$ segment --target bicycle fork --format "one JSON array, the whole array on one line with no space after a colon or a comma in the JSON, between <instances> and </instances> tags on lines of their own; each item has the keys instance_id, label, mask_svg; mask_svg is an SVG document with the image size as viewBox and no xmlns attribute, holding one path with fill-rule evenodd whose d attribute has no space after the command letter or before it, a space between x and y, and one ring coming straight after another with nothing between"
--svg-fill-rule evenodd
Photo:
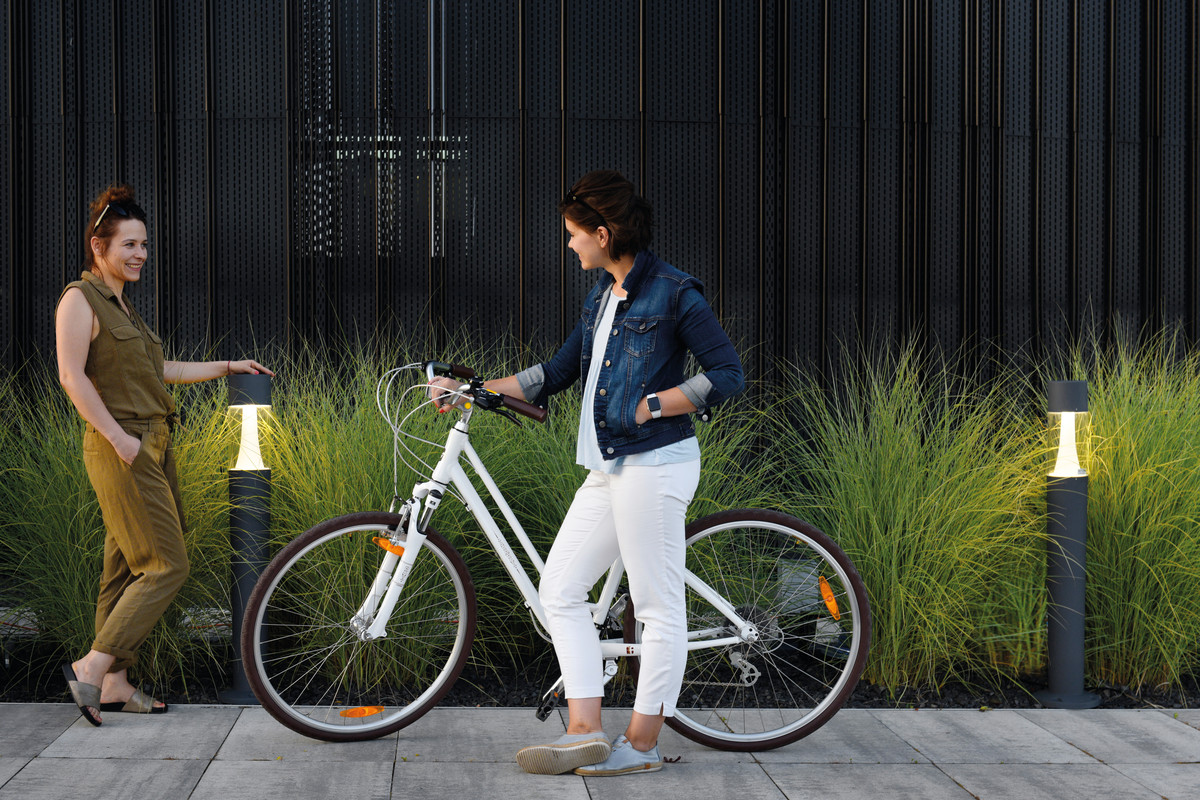
<instances>
[{"instance_id":1,"label":"bicycle fork","mask_svg":"<svg viewBox=\"0 0 1200 800\"><path fill-rule=\"evenodd\" d=\"M376 537L375 542L386 552L372 584L363 603L350 620L349 627L361 640L368 641L387 637L386 627L426 537L421 530L441 501L442 492L426 483L404 505L401 511L402 521L391 538ZM425 497L424 509L422 510L421 496ZM405 527L402 539L400 527Z\"/></svg>"}]
</instances>

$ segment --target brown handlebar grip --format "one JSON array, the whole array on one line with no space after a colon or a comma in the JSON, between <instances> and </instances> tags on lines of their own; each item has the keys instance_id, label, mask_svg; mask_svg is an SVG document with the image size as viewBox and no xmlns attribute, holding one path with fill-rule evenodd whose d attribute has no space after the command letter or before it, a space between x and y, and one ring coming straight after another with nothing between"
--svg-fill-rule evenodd
<instances>
[{"instance_id":1,"label":"brown handlebar grip","mask_svg":"<svg viewBox=\"0 0 1200 800\"><path fill-rule=\"evenodd\" d=\"M453 376L461 379L468 380L475 377L476 374L474 370L465 366L450 363L448 372Z\"/></svg>"},{"instance_id":2,"label":"brown handlebar grip","mask_svg":"<svg viewBox=\"0 0 1200 800\"><path fill-rule=\"evenodd\" d=\"M540 423L544 423L547 415L547 410L519 399L506 395L501 395L501 405L505 408L514 411Z\"/></svg>"}]
</instances>

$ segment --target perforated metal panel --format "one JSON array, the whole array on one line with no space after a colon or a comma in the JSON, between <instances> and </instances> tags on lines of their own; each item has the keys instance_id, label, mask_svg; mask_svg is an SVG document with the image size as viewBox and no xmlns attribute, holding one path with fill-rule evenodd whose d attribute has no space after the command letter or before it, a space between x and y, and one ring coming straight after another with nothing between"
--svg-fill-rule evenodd
<instances>
[{"instance_id":1,"label":"perforated metal panel","mask_svg":"<svg viewBox=\"0 0 1200 800\"><path fill-rule=\"evenodd\" d=\"M283 16L278 13L278 4L264 0L252 2L229 0L212 7L212 59L224 68L214 71L210 110L210 170L214 179L207 226L212 235L211 270L215 301L214 315L218 358L242 357L258 345L281 341L284 333L285 176L284 62L282 49L276 45L283 40Z\"/></svg>"},{"instance_id":2,"label":"perforated metal panel","mask_svg":"<svg viewBox=\"0 0 1200 800\"><path fill-rule=\"evenodd\" d=\"M864 178L867 182L867 205L864 222L867 227L866 284L863 288L867 318L864 322L868 340L894 341L900 332L899 305L901 182L900 160L901 136L901 83L902 71L901 38L897 33L901 28L901 9L899 4L888 0L877 0L869 6L868 94L869 158Z\"/></svg>"},{"instance_id":3,"label":"perforated metal panel","mask_svg":"<svg viewBox=\"0 0 1200 800\"><path fill-rule=\"evenodd\" d=\"M1151 6L1095 0L859 0L603 2L599 0L236 3L232 0L42 4L16 0L3 6L7 106L0 214L7 234L0 315L0 353L8 365L51 352L53 303L82 260L86 201L113 180L132 182L151 218L152 266L135 292L139 309L158 324L174 353L241 355L256 345L379 333L410 336L465 325L483 341L512 332L540 351L557 345L574 324L583 295L594 281L566 249L556 204L569 184L591 168L622 170L655 204L659 255L705 280L710 300L757 370L778 356L825 368L857 334L884 343L916 331L948 348L981 334L1011 352L1061 346L1071 331L1106 334L1116 317L1135 330L1150 319L1200 330L1196 164L1196 5L1190 0L1164 0ZM39 232L36 248L22 236L31 227Z\"/></svg>"},{"instance_id":4,"label":"perforated metal panel","mask_svg":"<svg viewBox=\"0 0 1200 800\"><path fill-rule=\"evenodd\" d=\"M170 168L174 191L162 202L171 204L173 227L170 234L174 249L172 256L173 272L171 277L174 290L161 301L171 306L170 313L163 316L175 322L161 332L178 353L190 356L202 352L210 338L209 321L214 299L210 291L210 257L206 208L209 200L205 86L206 42L204 4L179 2L172 6L172 32L162 45L169 50L175 83L170 87L174 103L174 119L167 118L168 134L174 136L175 159Z\"/></svg>"},{"instance_id":5,"label":"perforated metal panel","mask_svg":"<svg viewBox=\"0 0 1200 800\"><path fill-rule=\"evenodd\" d=\"M828 6L828 49L825 59L829 85L826 176L826 214L828 222L825 232L827 260L825 270L826 348L836 350L845 345L853 346L858 341L863 267L860 236L862 223L862 85L864 61L862 8L858 3L833 3Z\"/></svg>"},{"instance_id":6,"label":"perforated metal panel","mask_svg":"<svg viewBox=\"0 0 1200 800\"><path fill-rule=\"evenodd\" d=\"M1187 27L1188 3L1184 0L1168 0L1163 3L1162 34L1161 139L1161 252L1162 274L1160 288L1163 320L1178 320L1187 318L1187 228ZM1193 1L1193 13L1200 13Z\"/></svg>"},{"instance_id":7,"label":"perforated metal panel","mask_svg":"<svg viewBox=\"0 0 1200 800\"><path fill-rule=\"evenodd\" d=\"M705 283L709 300L717 305L721 289L720 243L704 232L720 231L720 148L718 73L718 5L712 0L700 3L677 0L655 4L646 21L649 41L655 44L645 52L645 75L643 91L647 110L645 157L646 173L644 192L654 209L655 227L652 249L661 257Z\"/></svg>"},{"instance_id":8,"label":"perforated metal panel","mask_svg":"<svg viewBox=\"0 0 1200 800\"><path fill-rule=\"evenodd\" d=\"M377 122L378 240L377 279L381 333L414 337L423 335L429 326L429 277L431 254L429 209L432 190L428 166L430 127L430 75L429 22L425 4L409 3L378 3L377 21L379 64L377 68L378 118Z\"/></svg>"},{"instance_id":9,"label":"perforated metal panel","mask_svg":"<svg viewBox=\"0 0 1200 800\"><path fill-rule=\"evenodd\" d=\"M578 269L569 264L559 216L555 206L566 190L562 159L563 149L561 95L562 48L560 42L561 25L560 4L554 0L524 3L525 16L522 22L523 87L521 91L525 112L521 154L524 166L520 173L524 187L519 200L521 232L524 244L521 252L522 276L522 337L539 348L549 348L559 343L578 317L578 309L567 307L563 292L565 271Z\"/></svg>"},{"instance_id":10,"label":"perforated metal panel","mask_svg":"<svg viewBox=\"0 0 1200 800\"><path fill-rule=\"evenodd\" d=\"M1140 324L1142 301L1140 287L1142 271L1142 211L1143 207L1141 121L1142 102L1141 79L1142 51L1142 15L1140 4L1117 4L1115 11L1114 29L1109 32L1112 41L1113 65L1113 91L1109 101L1113 117L1113 129L1110 133L1113 173L1110 182L1112 201L1109 236L1112 243L1110 283L1110 314L1116 315L1124 326L1135 331Z\"/></svg>"},{"instance_id":11,"label":"perforated metal panel","mask_svg":"<svg viewBox=\"0 0 1200 800\"><path fill-rule=\"evenodd\" d=\"M702 234L696 237L712 252L719 256L720 283L709 283L707 292L710 302L721 316L724 328L743 353L751 356L746 366L757 378L763 369L766 352L775 353L778 330L777 304L764 289L778 287L786 265L779 263L776 254L765 250L763 224L773 208L761 202L758 166L763 155L760 121L759 58L772 39L763 36L763 24L775 22L773 17L763 18L764 10L758 4L726 3L721 8L724 24L718 33L721 37L721 163L711 167L720 170L721 226L716 236Z\"/></svg>"},{"instance_id":12,"label":"perforated metal panel","mask_svg":"<svg viewBox=\"0 0 1200 800\"><path fill-rule=\"evenodd\" d=\"M932 21L932 65L933 81L930 182L931 188L929 226L929 321L931 338L941 346L955 346L962 338L962 311L965 301L962 270L965 196L963 154L963 66L962 62L963 4L952 0L936 0Z\"/></svg>"},{"instance_id":13,"label":"perforated metal panel","mask_svg":"<svg viewBox=\"0 0 1200 800\"><path fill-rule=\"evenodd\" d=\"M6 112L4 124L0 126L0 150L4 160L0 167L0 228L4 231L6 240L0 247L0 257L3 261L3 268L0 272L0 287L10 299L15 293L13 265L17 258L13 232L15 225L10 206L10 199L14 185L14 109L14 82L9 73L10 57L10 37L14 29L9 3L0 8L0 23L5 34L0 44L0 86L4 86ZM11 368L16 361L12 314L12 302L0 300L0 366Z\"/></svg>"},{"instance_id":14,"label":"perforated metal panel","mask_svg":"<svg viewBox=\"0 0 1200 800\"><path fill-rule=\"evenodd\" d=\"M1035 246L1033 225L1034 177L1034 86L1036 5L1028 0L1020 0L1005 5L1004 75L1005 97L1003 181L1004 262L1002 267L1000 312L1002 316L1001 342L1006 351L1019 352L1034 345L1034 302L1033 285Z\"/></svg>"},{"instance_id":15,"label":"perforated metal panel","mask_svg":"<svg viewBox=\"0 0 1200 800\"><path fill-rule=\"evenodd\" d=\"M519 265L521 260L519 214L521 196L520 55L520 5L514 0L491 4L487 14L477 14L474 4L463 2L448 4L446 19L445 137L434 157L444 172L445 285L447 294L447 325L454 330L461 325L480 342L491 342L519 333ZM540 235L553 237L558 231L545 229Z\"/></svg>"},{"instance_id":16,"label":"perforated metal panel","mask_svg":"<svg viewBox=\"0 0 1200 800\"><path fill-rule=\"evenodd\" d=\"M15 319L14 333L24 341L19 351L23 357L52 364L54 335L53 311L62 288L60 265L65 257L62 185L60 180L41 180L41 169L57 172L62 168L63 132L59 101L62 77L58 43L61 23L60 8L36 9L28 16L30 51L29 139L25 143L28 148L30 179L17 185L24 211L18 213L14 235L32 240L20 250L14 267L26 272ZM41 269L34 267L37 262L54 267Z\"/></svg>"},{"instance_id":17,"label":"perforated metal panel","mask_svg":"<svg viewBox=\"0 0 1200 800\"><path fill-rule=\"evenodd\" d=\"M787 80L789 95L786 161L788 214L785 224L788 259L788 338L784 345L786 353L806 367L824 367L822 350L826 322L824 315L825 250L823 232L823 209L824 197L822 145L823 141L824 21L822 3L809 3L789 5Z\"/></svg>"},{"instance_id":18,"label":"perforated metal panel","mask_svg":"<svg viewBox=\"0 0 1200 800\"><path fill-rule=\"evenodd\" d=\"M1072 4L1070 0L1042 0L1039 24L1040 33L1040 76L1038 117L1040 124L1037 197L1038 213L1035 223L1038 227L1037 284L1034 289L1041 299L1039 327L1043 343L1054 352L1063 352L1068 343L1075 307L1073 272L1073 224L1074 220L1072 166L1072 120L1075 97L1072 78L1073 34Z\"/></svg>"},{"instance_id":19,"label":"perforated metal panel","mask_svg":"<svg viewBox=\"0 0 1200 800\"><path fill-rule=\"evenodd\" d=\"M1080 331L1095 335L1102 332L1107 302L1105 283L1106 178L1106 79L1108 63L1108 19L1104 0L1092 0L1082 5L1079 20L1079 88L1078 221L1077 300L1079 307Z\"/></svg>"}]
</instances>

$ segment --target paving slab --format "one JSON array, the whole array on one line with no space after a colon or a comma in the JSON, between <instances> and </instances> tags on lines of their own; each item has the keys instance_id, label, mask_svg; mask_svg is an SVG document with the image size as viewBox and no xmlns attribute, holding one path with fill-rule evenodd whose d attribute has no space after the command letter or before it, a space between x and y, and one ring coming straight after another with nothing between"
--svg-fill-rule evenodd
<instances>
[{"instance_id":1,"label":"paving slab","mask_svg":"<svg viewBox=\"0 0 1200 800\"><path fill-rule=\"evenodd\" d=\"M1165 710L1161 712L1196 729L1200 729L1200 709L1184 709L1180 710Z\"/></svg>"},{"instance_id":2,"label":"paving slab","mask_svg":"<svg viewBox=\"0 0 1200 800\"><path fill-rule=\"evenodd\" d=\"M1094 759L1013 710L1004 709L985 712L968 709L924 709L907 711L871 711L889 728L925 757L937 764L959 763L1022 764L1055 763L1095 763Z\"/></svg>"},{"instance_id":3,"label":"paving slab","mask_svg":"<svg viewBox=\"0 0 1200 800\"><path fill-rule=\"evenodd\" d=\"M219 707L192 705L173 705L167 714L147 714L107 713L102 726L94 727L81 717L41 753L42 758L125 759L210 759L214 757L242 711L239 707Z\"/></svg>"},{"instance_id":4,"label":"paving slab","mask_svg":"<svg viewBox=\"0 0 1200 800\"><path fill-rule=\"evenodd\" d=\"M300 798L353 798L357 800L389 800L392 796L392 774L395 766L392 761L373 762L369 761L319 762L307 763L294 760L275 761L216 761L211 764L191 794L157 795L161 797L186 797L190 800L229 800L233 798L252 798L256 800L296 800ZM397 797L408 797L413 795L401 794Z\"/></svg>"},{"instance_id":5,"label":"paving slab","mask_svg":"<svg viewBox=\"0 0 1200 800\"><path fill-rule=\"evenodd\" d=\"M1113 764L1113 768L1161 797L1182 799L1189 798L1200 798L1200 764L1160 765L1136 764Z\"/></svg>"},{"instance_id":6,"label":"paving slab","mask_svg":"<svg viewBox=\"0 0 1200 800\"><path fill-rule=\"evenodd\" d=\"M9 779L23 768L27 764L33 759L25 757L6 758L0 757L0 788Z\"/></svg>"},{"instance_id":7,"label":"paving slab","mask_svg":"<svg viewBox=\"0 0 1200 800\"><path fill-rule=\"evenodd\" d=\"M449 769L445 763L410 761L396 764L392 782L393 798L486 798L490 800L503 800L510 797L519 800L590 800L583 778L574 775L536 776L524 773L516 764L476 763L460 763Z\"/></svg>"},{"instance_id":8,"label":"paving slab","mask_svg":"<svg viewBox=\"0 0 1200 800\"><path fill-rule=\"evenodd\" d=\"M565 726L553 715L545 723L538 720L531 709L509 708L472 708L447 707L434 709L410 726L399 732L398 759L401 763L446 762L468 763L479 762L515 765L515 752L526 744L552 741L565 733Z\"/></svg>"},{"instance_id":9,"label":"paving slab","mask_svg":"<svg viewBox=\"0 0 1200 800\"><path fill-rule=\"evenodd\" d=\"M971 800L971 795L932 764L833 765L769 764L766 768L770 777L789 800L861 800L865 798L885 798L889 800Z\"/></svg>"},{"instance_id":10,"label":"paving slab","mask_svg":"<svg viewBox=\"0 0 1200 800\"><path fill-rule=\"evenodd\" d=\"M667 764L661 772L634 776L596 777L584 779L590 800L663 800L667 798L735 798L739 800L783 800L787 797L759 765L747 762L735 763L689 763L685 761L677 764Z\"/></svg>"},{"instance_id":11,"label":"paving slab","mask_svg":"<svg viewBox=\"0 0 1200 800\"><path fill-rule=\"evenodd\" d=\"M301 735L282 725L260 707L251 707L243 710L217 754L217 760L246 761L268 761L281 760L289 762L299 759L306 761L396 761L397 737L395 733L378 739L355 742L328 742Z\"/></svg>"},{"instance_id":12,"label":"paving slab","mask_svg":"<svg viewBox=\"0 0 1200 800\"><path fill-rule=\"evenodd\" d=\"M34 757L81 718L79 709L73 704L6 704L0 704L0 757L6 758L19 757Z\"/></svg>"},{"instance_id":13,"label":"paving slab","mask_svg":"<svg viewBox=\"0 0 1200 800\"><path fill-rule=\"evenodd\" d=\"M724 751L691 741L664 724L659 740L660 753L666 758L680 757L684 762L699 763L721 763L730 764L742 762L753 763L757 760L753 753ZM632 708L605 708L603 712L603 721L606 733L610 739L614 739L626 730L632 715ZM564 730L568 720L566 709L559 709Z\"/></svg>"},{"instance_id":14,"label":"paving slab","mask_svg":"<svg viewBox=\"0 0 1200 800\"><path fill-rule=\"evenodd\" d=\"M1016 712L1040 727L1104 763L1138 763L1161 764L1200 761L1200 731L1155 710L1116 709L1068 710L1033 709Z\"/></svg>"},{"instance_id":15,"label":"paving slab","mask_svg":"<svg viewBox=\"0 0 1200 800\"><path fill-rule=\"evenodd\" d=\"M756 753L756 758L763 764L788 763L904 764L929 763L928 759L892 731L867 709L843 709L819 729L801 740L777 749Z\"/></svg>"},{"instance_id":16,"label":"paving slab","mask_svg":"<svg viewBox=\"0 0 1200 800\"><path fill-rule=\"evenodd\" d=\"M78 759L36 758L0 787L0 800L62 800L66 798L86 797L90 800L147 800L151 798L186 798L200 780L209 764L208 760Z\"/></svg>"},{"instance_id":17,"label":"paving slab","mask_svg":"<svg viewBox=\"0 0 1200 800\"><path fill-rule=\"evenodd\" d=\"M980 800L1015 798L1024 800L1159 800L1161 796L1106 765L1090 764L1041 765L1037 764L957 764L944 767L947 775Z\"/></svg>"}]
</instances>

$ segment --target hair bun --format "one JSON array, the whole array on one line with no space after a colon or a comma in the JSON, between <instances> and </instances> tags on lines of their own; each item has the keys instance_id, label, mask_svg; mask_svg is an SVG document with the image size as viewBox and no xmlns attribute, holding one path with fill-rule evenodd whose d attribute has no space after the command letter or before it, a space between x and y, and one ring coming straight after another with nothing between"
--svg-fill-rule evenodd
<instances>
[{"instance_id":1,"label":"hair bun","mask_svg":"<svg viewBox=\"0 0 1200 800\"><path fill-rule=\"evenodd\" d=\"M126 184L113 184L103 191L92 203L90 210L93 215L99 212L108 205L112 203L119 205L134 203L135 199L134 189Z\"/></svg>"}]
</instances>

